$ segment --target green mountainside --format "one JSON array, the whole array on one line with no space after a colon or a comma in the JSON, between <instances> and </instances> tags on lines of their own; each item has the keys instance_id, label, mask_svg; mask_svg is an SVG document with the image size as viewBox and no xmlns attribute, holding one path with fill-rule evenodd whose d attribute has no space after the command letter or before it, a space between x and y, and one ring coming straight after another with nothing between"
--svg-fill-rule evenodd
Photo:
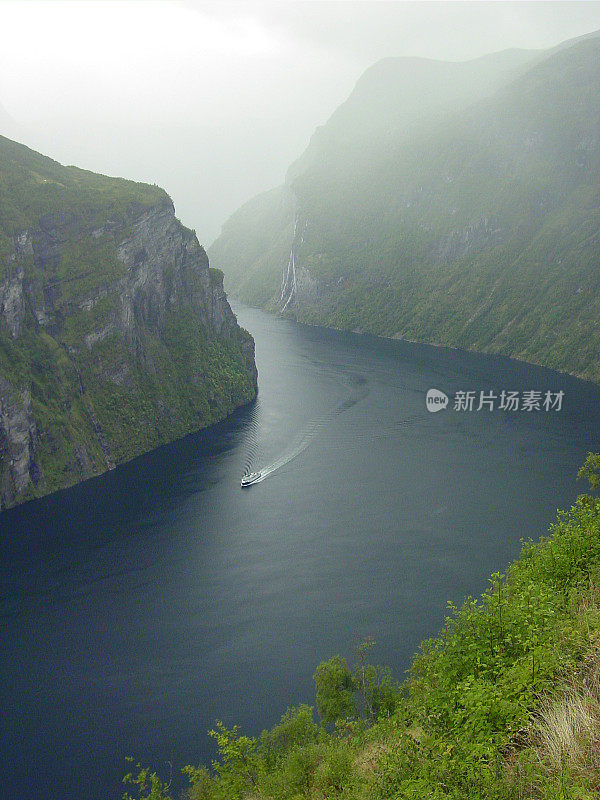
<instances>
[{"instance_id":1,"label":"green mountainside","mask_svg":"<svg viewBox=\"0 0 600 800\"><path fill-rule=\"evenodd\" d=\"M224 295L221 272L209 269L208 260L194 233L183 227L175 217L172 202L162 189L65 166L0 136L0 509L55 490L99 473L152 448L217 421L256 396L256 376L253 339L238 326Z\"/></svg>"},{"instance_id":2,"label":"green mountainside","mask_svg":"<svg viewBox=\"0 0 600 800\"><path fill-rule=\"evenodd\" d=\"M439 800L590 800L600 795L598 744L600 733L600 499L582 494L570 510L560 513L547 538L524 542L520 558L504 574L492 574L487 591L478 599L468 598L460 609L451 605L441 636L423 643L403 684L394 681L389 670L370 663L371 640L358 646L354 666L338 655L320 664L315 672L316 708L306 705L287 710L279 723L256 738L218 724L210 734L216 741L219 753L211 768L188 766L183 770L190 782L182 797L192 800ZM176 796L157 774L137 765L126 778L126 799L162 800ZM600 456L590 454L581 474L598 486Z\"/></svg>"},{"instance_id":3,"label":"green mountainside","mask_svg":"<svg viewBox=\"0 0 600 800\"><path fill-rule=\"evenodd\" d=\"M251 201L228 221L210 250L212 261L224 270L230 289L246 301L294 315L300 321L375 334L506 354L600 381L599 279L600 36L592 35L539 55L515 51L458 65L411 59L389 59L367 71L350 97L315 135L303 157L291 167L285 187Z\"/></svg>"},{"instance_id":4,"label":"green mountainside","mask_svg":"<svg viewBox=\"0 0 600 800\"><path fill-rule=\"evenodd\" d=\"M264 193L249 201L224 224L222 234L209 249L211 259L225 266L227 283L244 301L260 306L268 304L280 286L282 272L288 261L293 240L297 201L293 189L293 180L310 167L323 163L334 154L341 162L345 159L352 163L356 153L361 154L364 148L376 148L381 140L404 136L424 121L433 122L452 108L461 108L489 94L520 72L536 55L535 51L511 50L463 63L452 63L416 58L387 58L375 64L364 73L350 96L334 113L326 125L316 130L305 153L290 167L285 185Z\"/></svg>"}]
</instances>

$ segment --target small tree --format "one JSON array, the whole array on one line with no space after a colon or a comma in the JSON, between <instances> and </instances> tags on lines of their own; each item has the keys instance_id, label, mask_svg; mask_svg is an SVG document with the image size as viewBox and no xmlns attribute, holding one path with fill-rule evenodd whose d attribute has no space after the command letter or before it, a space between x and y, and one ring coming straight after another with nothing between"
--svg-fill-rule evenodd
<instances>
[{"instance_id":1,"label":"small tree","mask_svg":"<svg viewBox=\"0 0 600 800\"><path fill-rule=\"evenodd\" d=\"M257 739L239 735L239 728L235 724L230 731L219 720L216 724L216 730L209 731L209 735L217 741L220 761L213 761L213 768L221 780L223 787L227 789L227 798L233 798L242 797L248 790L253 788L257 785L261 764L260 759L257 754Z\"/></svg>"},{"instance_id":2,"label":"small tree","mask_svg":"<svg viewBox=\"0 0 600 800\"><path fill-rule=\"evenodd\" d=\"M394 685L390 668L367 663L367 654L375 645L375 641L369 636L357 648L358 661L354 667L354 678L355 686L361 697L363 713L367 720L374 722L383 714L389 717L395 707L397 700L397 689Z\"/></svg>"},{"instance_id":3,"label":"small tree","mask_svg":"<svg viewBox=\"0 0 600 800\"><path fill-rule=\"evenodd\" d=\"M591 491L595 491L600 485L600 453L595 453L589 452L585 462L578 472L577 477L579 479L586 479L588 480Z\"/></svg>"},{"instance_id":4,"label":"small tree","mask_svg":"<svg viewBox=\"0 0 600 800\"><path fill-rule=\"evenodd\" d=\"M326 661L320 663L315 673L314 677L316 688L316 703L319 714L324 723L334 723L338 719L354 717L358 714L354 696L355 688L354 678L346 660L337 655Z\"/></svg>"},{"instance_id":5,"label":"small tree","mask_svg":"<svg viewBox=\"0 0 600 800\"><path fill-rule=\"evenodd\" d=\"M382 714L390 716L396 705L398 696L398 688L392 678L390 669L368 663L366 657L375 644L373 639L367 638L356 649L358 660L351 671L345 659L338 656L320 664L315 674L317 708L324 723L334 723L340 720L364 718L368 722L375 722Z\"/></svg>"}]
</instances>

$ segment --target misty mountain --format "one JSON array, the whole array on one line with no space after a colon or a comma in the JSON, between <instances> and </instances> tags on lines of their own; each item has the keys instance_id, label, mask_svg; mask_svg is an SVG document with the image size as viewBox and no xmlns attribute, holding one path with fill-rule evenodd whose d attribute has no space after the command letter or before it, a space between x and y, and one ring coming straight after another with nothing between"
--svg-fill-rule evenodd
<instances>
[{"instance_id":1,"label":"misty mountain","mask_svg":"<svg viewBox=\"0 0 600 800\"><path fill-rule=\"evenodd\" d=\"M598 317L598 225L600 36L579 39L543 54L511 51L464 64L444 64L416 59L384 60L364 74L352 95L313 138L304 156L291 167L285 187L251 201L230 219L210 251L214 262L224 269L231 288L244 300L291 313L301 321L391 336L504 353L600 380Z\"/></svg>"},{"instance_id":2,"label":"misty mountain","mask_svg":"<svg viewBox=\"0 0 600 800\"><path fill-rule=\"evenodd\" d=\"M11 140L0 138L0 509L98 474L159 445L213 423L256 396L256 374L253 338L239 327L224 295L221 272L209 269L207 256L194 235L176 219L171 198L160 188L64 166Z\"/></svg>"},{"instance_id":3,"label":"misty mountain","mask_svg":"<svg viewBox=\"0 0 600 800\"><path fill-rule=\"evenodd\" d=\"M493 92L513 77L537 56L536 51L510 50L465 62L446 62L420 58L387 58L378 62L363 74L349 98L334 112L326 125L317 128L304 154L290 166L284 186L261 194L247 203L224 224L222 234L208 251L226 268L226 281L241 297L254 304L263 305L270 299L281 279L282 264L288 260L292 240L297 199L293 190L293 180L313 167L323 177L337 162L342 170L354 162L357 154L364 159L366 150L373 152L375 160L380 148L409 135L420 124L432 124L450 110L464 107Z\"/></svg>"},{"instance_id":4,"label":"misty mountain","mask_svg":"<svg viewBox=\"0 0 600 800\"><path fill-rule=\"evenodd\" d=\"M330 161L333 156L343 162L354 156L359 148L367 148L371 151L399 140L420 124L435 125L449 113L491 94L519 74L523 67L535 59L536 51L508 50L470 61L453 63L421 58L386 58L369 68L358 81L352 94L333 114L326 125L317 129L304 155L289 170L288 181L302 174L312 165Z\"/></svg>"},{"instance_id":5,"label":"misty mountain","mask_svg":"<svg viewBox=\"0 0 600 800\"><path fill-rule=\"evenodd\" d=\"M0 102L0 135L6 136L10 138L21 138L22 130L19 125L8 112Z\"/></svg>"}]
</instances>

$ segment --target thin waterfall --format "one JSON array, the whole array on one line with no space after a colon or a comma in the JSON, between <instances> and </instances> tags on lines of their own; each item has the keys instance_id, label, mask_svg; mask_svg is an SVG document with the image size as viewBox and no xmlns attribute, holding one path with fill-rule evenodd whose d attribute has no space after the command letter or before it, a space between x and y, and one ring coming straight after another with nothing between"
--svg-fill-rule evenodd
<instances>
[{"instance_id":1,"label":"thin waterfall","mask_svg":"<svg viewBox=\"0 0 600 800\"><path fill-rule=\"evenodd\" d=\"M296 254L297 246L302 244L304 236L302 232L298 242L299 220L299 216L296 214L294 225L293 239L287 264L283 271L280 298L281 313L284 313L291 303L296 302L297 296ZM304 230L306 226L304 223Z\"/></svg>"}]
</instances>

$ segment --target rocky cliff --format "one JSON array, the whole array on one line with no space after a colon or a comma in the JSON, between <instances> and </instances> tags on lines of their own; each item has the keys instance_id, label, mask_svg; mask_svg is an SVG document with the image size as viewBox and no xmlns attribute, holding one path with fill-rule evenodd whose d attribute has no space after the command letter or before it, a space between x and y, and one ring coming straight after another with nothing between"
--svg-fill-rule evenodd
<instances>
[{"instance_id":1,"label":"rocky cliff","mask_svg":"<svg viewBox=\"0 0 600 800\"><path fill-rule=\"evenodd\" d=\"M61 165L0 136L0 506L4 508L95 475L156 446L217 421L254 398L257 386L253 339L238 326L224 293L221 272L209 268L207 255L195 236L176 219L171 200L161 189L97 175Z\"/></svg>"}]
</instances>

